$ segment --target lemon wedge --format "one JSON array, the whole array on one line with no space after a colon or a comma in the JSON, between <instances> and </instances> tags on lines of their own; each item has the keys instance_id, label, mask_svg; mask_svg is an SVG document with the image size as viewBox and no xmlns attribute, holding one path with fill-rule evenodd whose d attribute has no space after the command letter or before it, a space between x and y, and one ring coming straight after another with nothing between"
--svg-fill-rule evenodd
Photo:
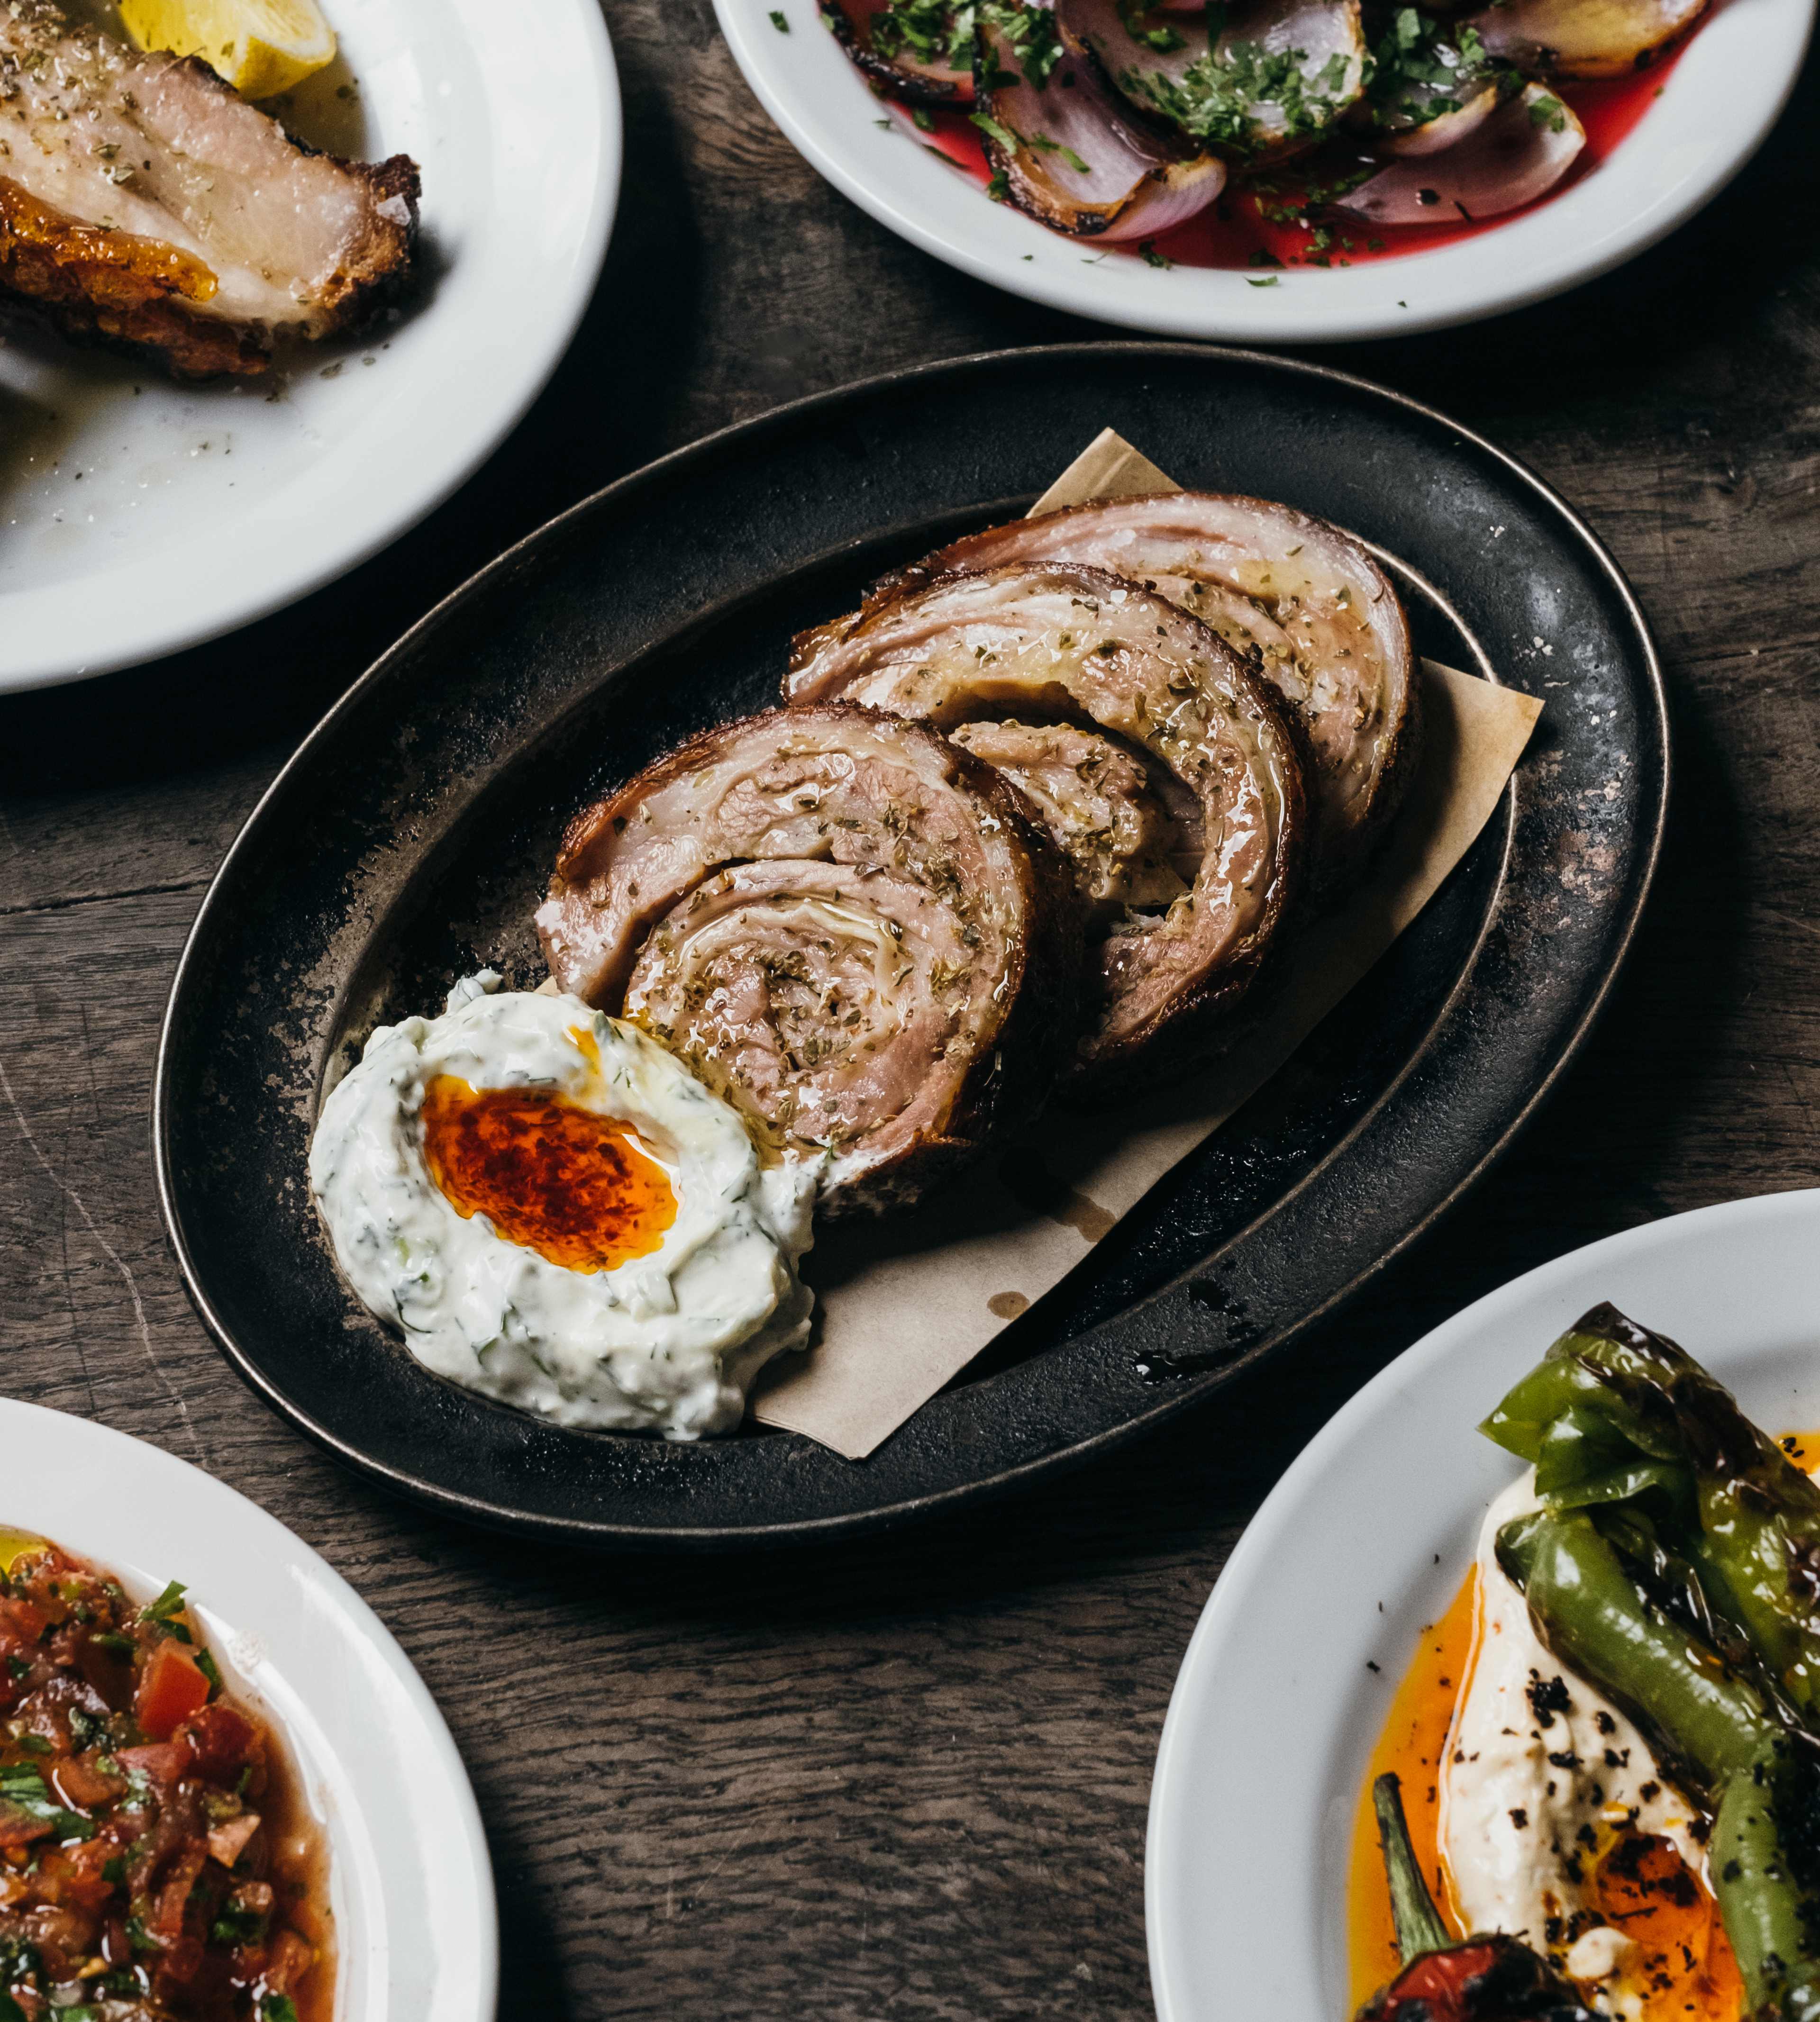
<instances>
[{"instance_id":1,"label":"lemon wedge","mask_svg":"<svg viewBox=\"0 0 1820 2022\"><path fill-rule=\"evenodd\" d=\"M243 97L255 100L290 89L334 60L337 46L334 35L315 0L119 0L122 23L140 48L199 57Z\"/></svg>"},{"instance_id":2,"label":"lemon wedge","mask_svg":"<svg viewBox=\"0 0 1820 2022\"><path fill-rule=\"evenodd\" d=\"M27 1553L41 1548L44 1541L33 1535L0 1526L0 1572L9 1573L15 1561Z\"/></svg>"}]
</instances>

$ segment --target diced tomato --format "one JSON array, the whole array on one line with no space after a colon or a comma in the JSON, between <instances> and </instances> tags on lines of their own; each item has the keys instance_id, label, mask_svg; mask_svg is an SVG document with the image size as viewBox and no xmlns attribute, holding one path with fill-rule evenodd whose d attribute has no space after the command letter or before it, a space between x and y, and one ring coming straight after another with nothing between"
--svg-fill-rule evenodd
<instances>
[{"instance_id":1,"label":"diced tomato","mask_svg":"<svg viewBox=\"0 0 1820 2022\"><path fill-rule=\"evenodd\" d=\"M185 1911L191 1893L207 1859L205 1849L192 1845L178 1855L168 1870L167 1878L159 1889L148 1925L152 1935L167 1947L176 1944L183 1930Z\"/></svg>"},{"instance_id":2,"label":"diced tomato","mask_svg":"<svg viewBox=\"0 0 1820 2022\"><path fill-rule=\"evenodd\" d=\"M61 1757L46 1771L47 1779L67 1805L86 1811L105 1805L122 1794L125 1787L122 1779L76 1757Z\"/></svg>"},{"instance_id":3,"label":"diced tomato","mask_svg":"<svg viewBox=\"0 0 1820 2022\"><path fill-rule=\"evenodd\" d=\"M210 1688L209 1681L187 1648L174 1640L163 1641L153 1649L141 1674L136 1693L136 1713L141 1727L158 1741L167 1739L178 1726L206 1706Z\"/></svg>"},{"instance_id":4,"label":"diced tomato","mask_svg":"<svg viewBox=\"0 0 1820 2022\"><path fill-rule=\"evenodd\" d=\"M232 1786L247 1765L263 1758L263 1737L256 1725L229 1705L220 1703L206 1706L188 1719L174 1739L188 1746L199 1774L218 1785Z\"/></svg>"},{"instance_id":5,"label":"diced tomato","mask_svg":"<svg viewBox=\"0 0 1820 2022\"><path fill-rule=\"evenodd\" d=\"M18 1598L0 1602L0 1620L17 1633L24 1642L35 1643L42 1634L49 1619L45 1611L30 1600Z\"/></svg>"},{"instance_id":6,"label":"diced tomato","mask_svg":"<svg viewBox=\"0 0 1820 2022\"><path fill-rule=\"evenodd\" d=\"M259 1813L248 1812L237 1818L212 1827L206 1834L210 1857L226 1868L232 1869L262 1823Z\"/></svg>"},{"instance_id":7,"label":"diced tomato","mask_svg":"<svg viewBox=\"0 0 1820 2022\"><path fill-rule=\"evenodd\" d=\"M119 1750L115 1758L127 1769L141 1772L159 1785L174 1784L189 1767L191 1758L186 1748L174 1743L160 1743Z\"/></svg>"},{"instance_id":8,"label":"diced tomato","mask_svg":"<svg viewBox=\"0 0 1820 2022\"><path fill-rule=\"evenodd\" d=\"M193 1980L204 1962L204 1951L202 1941L196 1934L185 1931L181 1933L169 1943L159 1963L160 1980L181 1985Z\"/></svg>"},{"instance_id":9,"label":"diced tomato","mask_svg":"<svg viewBox=\"0 0 1820 2022\"><path fill-rule=\"evenodd\" d=\"M119 1856L119 1847L105 1838L56 1849L43 1856L39 1871L46 1892L57 1901L71 1903L93 1914L104 1910L114 1892L114 1885L103 1874L104 1867Z\"/></svg>"},{"instance_id":10,"label":"diced tomato","mask_svg":"<svg viewBox=\"0 0 1820 2022\"><path fill-rule=\"evenodd\" d=\"M18 1808L0 1802L0 1852L27 1847L49 1834L51 1828L49 1823L32 1817Z\"/></svg>"},{"instance_id":11,"label":"diced tomato","mask_svg":"<svg viewBox=\"0 0 1820 2022\"><path fill-rule=\"evenodd\" d=\"M274 1993L288 1993L301 1981L315 1961L315 1951L298 1933L286 1928L276 1934L270 1943L265 1984Z\"/></svg>"}]
</instances>

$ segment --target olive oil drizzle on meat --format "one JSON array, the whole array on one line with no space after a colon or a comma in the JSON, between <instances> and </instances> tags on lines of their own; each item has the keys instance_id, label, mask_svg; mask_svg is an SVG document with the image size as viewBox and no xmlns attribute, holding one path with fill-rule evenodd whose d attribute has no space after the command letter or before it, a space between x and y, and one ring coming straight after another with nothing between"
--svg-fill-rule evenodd
<instances>
[{"instance_id":1,"label":"olive oil drizzle on meat","mask_svg":"<svg viewBox=\"0 0 1820 2022\"><path fill-rule=\"evenodd\" d=\"M334 1976L322 1836L304 1808L279 1738L229 1697L176 1582L142 1607L112 1578L42 1541L0 1533L0 2022L329 2022Z\"/></svg>"}]
</instances>

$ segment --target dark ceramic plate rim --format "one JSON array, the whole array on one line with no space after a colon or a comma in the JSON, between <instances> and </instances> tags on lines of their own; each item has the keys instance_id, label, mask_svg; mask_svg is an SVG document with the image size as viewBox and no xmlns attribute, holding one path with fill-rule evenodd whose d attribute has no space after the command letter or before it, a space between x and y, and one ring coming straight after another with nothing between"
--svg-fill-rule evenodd
<instances>
[{"instance_id":1,"label":"dark ceramic plate rim","mask_svg":"<svg viewBox=\"0 0 1820 2022\"><path fill-rule=\"evenodd\" d=\"M1353 374L1254 351L1184 343L1129 341L1065 345L981 353L868 378L795 401L708 435L619 479L521 538L424 615L337 700L276 775L235 838L203 897L178 960L161 1029L154 1089L152 1138L160 1208L186 1291L199 1316L245 1381L300 1431L349 1466L397 1493L492 1528L574 1542L646 1549L707 1549L826 1539L883 1529L999 1494L1091 1459L1146 1433L1288 1347L1314 1323L1345 1303L1423 1233L1485 1173L1535 1113L1589 1036L1631 946L1659 860L1667 820L1672 768L1666 688L1652 632L1628 580L1599 538L1551 486L1520 462L1434 408ZM1153 1404L1036 1456L964 1473L947 1486L865 1508L763 1523L663 1527L548 1516L456 1491L371 1457L293 1401L216 1310L187 1241L177 1195L170 1133L175 1038L187 988L221 896L267 814L345 714L406 659L416 643L506 576L532 551L579 520L692 464L710 467L732 445L757 446L766 435L872 399L889 389L925 394L941 378L1026 360L1183 361L1255 368L1366 396L1447 433L1493 463L1507 481L1527 491L1585 551L1632 629L1661 760L1652 811L1643 794L1643 836L1621 871L1626 897L1608 935L1609 956L1580 992L1577 1012L1548 1063L1493 1135L1480 1138L1440 1193L1327 1295L1222 1355L1200 1357L1207 1371L1157 1392ZM1468 984L1490 921L1487 915L1460 976L1413 1053L1347 1130L1303 1175L1186 1272L1080 1337L1104 1336L1142 1315L1163 1324L1186 1313L1204 1319L1228 1303L1224 1294L1209 1295L1210 1273L1314 1184L1380 1118L1432 1049L1449 1010ZM1503 823L1500 889L1512 855L1516 811L1513 788L1507 788L1494 819Z\"/></svg>"}]
</instances>

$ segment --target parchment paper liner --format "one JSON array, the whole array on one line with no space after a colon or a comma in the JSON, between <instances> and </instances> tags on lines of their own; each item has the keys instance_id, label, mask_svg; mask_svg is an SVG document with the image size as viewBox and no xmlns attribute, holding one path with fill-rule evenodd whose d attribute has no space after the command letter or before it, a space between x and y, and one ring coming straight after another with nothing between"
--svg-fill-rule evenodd
<instances>
[{"instance_id":1,"label":"parchment paper liner","mask_svg":"<svg viewBox=\"0 0 1820 2022\"><path fill-rule=\"evenodd\" d=\"M1010 1322L1058 1283L1167 1173L1263 1086L1420 912L1490 819L1541 710L1540 700L1425 661L1423 760L1387 847L1366 881L1339 912L1305 926L1290 954L1267 1023L1211 1068L1114 1116L1091 1116L1058 1108L934 1208L899 1224L847 1225L820 1232L806 1274L815 1287L821 1317L808 1353L781 1356L760 1376L750 1409L761 1422L801 1433L853 1461L868 1454L972 1360ZM1091 499L1181 488L1109 429L1103 433L1032 508L1032 513Z\"/></svg>"}]
</instances>

